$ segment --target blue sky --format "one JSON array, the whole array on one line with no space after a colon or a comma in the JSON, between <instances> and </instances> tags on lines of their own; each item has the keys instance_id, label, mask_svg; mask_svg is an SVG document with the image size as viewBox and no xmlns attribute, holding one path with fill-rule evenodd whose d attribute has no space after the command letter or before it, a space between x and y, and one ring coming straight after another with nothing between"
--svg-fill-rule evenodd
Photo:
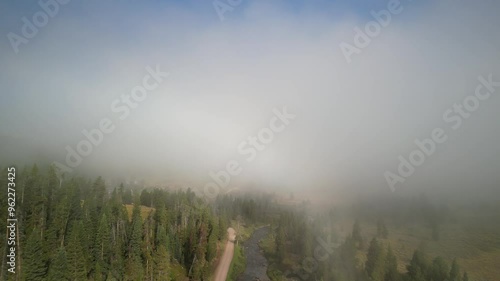
<instances>
[{"instance_id":1,"label":"blue sky","mask_svg":"<svg viewBox=\"0 0 500 281\"><path fill-rule=\"evenodd\" d=\"M287 105L301 116L274 146L266 150L259 159L248 167L248 178L257 175L265 181L299 185L316 179L318 185L349 184L363 171L363 181L384 185L383 170L395 167L398 155L411 151L415 138L425 137L435 126L442 126L442 112L474 90L479 74L500 73L499 64L498 1L400 1L404 8L349 64L338 46L343 42L353 43L355 27L362 28L372 19L370 11L386 8L388 1L243 1L220 21L211 1L74 1L60 7L60 12L15 54L6 36L10 31L20 35L23 17L30 17L41 9L36 2L4 1L0 4L0 80L1 90L0 136L16 143L36 144L42 152L33 153L32 148L0 146L0 159L10 159L15 152L30 160L41 154L47 160L64 160L66 145L75 145L82 137L81 130L95 127L102 118L110 115L110 104L139 83L145 74L145 67L159 65L172 74L168 81L145 101L86 161L85 168L115 167L113 172L136 171L143 173L170 170L165 176L181 181L192 180L192 175L201 178L233 157L238 144L268 121L273 108ZM435 178L436 183L467 174L469 162L484 167L484 175L490 177L498 166L490 157L499 154L498 99L492 99L488 108L485 104L465 128L463 135L452 140L433 165L423 170L414 185L433 176L432 171L439 168L446 177ZM478 151L470 149L479 144L474 136L488 136ZM475 159L460 166L448 165L464 159ZM126 162L135 162L137 166L125 166ZM123 151L131 152L123 159Z\"/></svg>"}]
</instances>

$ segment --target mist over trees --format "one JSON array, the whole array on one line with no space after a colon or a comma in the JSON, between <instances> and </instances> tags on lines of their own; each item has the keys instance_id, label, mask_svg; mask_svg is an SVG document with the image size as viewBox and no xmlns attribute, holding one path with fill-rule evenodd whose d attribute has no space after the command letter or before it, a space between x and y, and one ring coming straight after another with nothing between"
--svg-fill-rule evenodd
<instances>
[{"instance_id":1,"label":"mist over trees","mask_svg":"<svg viewBox=\"0 0 500 281\"><path fill-rule=\"evenodd\" d=\"M299 278L299 280L363 281L447 281L452 280L457 281L468 280L468 274L460 268L458 261L454 259L451 263L440 256L431 258L424 249L415 249L411 261L405 266L406 272L401 272L398 268L398 261L388 240L381 241L375 236L365 247L362 241L362 225L357 219L352 228L351 234L344 238L334 236L332 245L336 245L332 254L324 261L317 260L314 266L307 267L300 263L293 269L291 268L285 272L283 276ZM317 237L309 234L313 232L331 235L335 233L328 227L334 225L336 221L321 216L311 221L299 212L284 212L275 223L274 233L276 250L272 255L284 269L294 263L289 259L295 255L302 257L313 257L312 246L316 244ZM385 236L387 230L379 219L378 224ZM307 225L308 231L304 234L302 225ZM360 254L366 257L363 262L360 258Z\"/></svg>"},{"instance_id":2,"label":"mist over trees","mask_svg":"<svg viewBox=\"0 0 500 281\"><path fill-rule=\"evenodd\" d=\"M239 225L256 227L270 224L270 235L263 240L261 246L270 263L269 275L273 281L295 276L301 280L359 281L468 281L469 273L460 266L462 257L429 253L424 244L419 246L400 241L401 229L419 230L420 239L440 243L440 234L448 225L466 222L448 201L431 200L424 194L390 200L380 199L384 204L374 204L378 199L356 201L349 207L316 208L306 200L300 202L288 195L280 199L274 194L250 194L220 195L208 202L197 196L190 188L175 191L151 187L145 188L132 187L122 184L110 187L103 178L60 177L53 166L40 168L35 165L18 171L16 177L16 211L18 219L18 261L15 275L8 274L4 265L0 277L4 280L210 280L228 227ZM484 216L495 211L496 207L471 205L461 211L467 214L470 210ZM486 227L494 228L496 224L471 217L479 232ZM401 247L412 247L412 255L407 259L401 258ZM318 260L318 245L329 245L325 253L324 259ZM476 239L472 243L487 250L487 243ZM0 203L4 207L8 199L2 193ZM0 251L5 254L8 246L2 242ZM1 208L0 215L6 217L6 208ZM0 184L6 184L6 177L1 177ZM1 220L0 227L6 227L6 222Z\"/></svg>"},{"instance_id":3,"label":"mist over trees","mask_svg":"<svg viewBox=\"0 0 500 281\"><path fill-rule=\"evenodd\" d=\"M191 280L206 280L213 269L215 258L220 248L219 241L226 239L226 231L231 219L241 216L249 221L261 220L271 205L262 198L257 202L252 198L234 198L230 196L221 196L214 202L206 204L190 190L172 192L160 189L131 190L122 184L115 187L108 186L101 177L92 180L83 178L59 179L53 166L41 169L34 165L17 173L17 191L16 204L19 230L18 247L18 266L15 275L7 273L3 265L1 275L2 280L76 280L177 280L186 276ZM0 197L0 206L6 206L7 197L2 193ZM0 252L6 253L6 243L1 243ZM6 217L6 207L0 210L1 217ZM7 173L5 169L1 180L3 185ZM1 220L0 227L6 229L5 220Z\"/></svg>"}]
</instances>

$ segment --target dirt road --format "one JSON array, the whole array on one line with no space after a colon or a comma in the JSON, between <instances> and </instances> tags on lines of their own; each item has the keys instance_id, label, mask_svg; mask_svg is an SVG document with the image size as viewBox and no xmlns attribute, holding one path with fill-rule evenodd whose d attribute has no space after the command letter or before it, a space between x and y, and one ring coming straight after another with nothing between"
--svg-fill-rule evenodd
<instances>
[{"instance_id":1,"label":"dirt road","mask_svg":"<svg viewBox=\"0 0 500 281\"><path fill-rule=\"evenodd\" d=\"M228 228L227 232L228 236L228 240L226 244L225 250L220 260L215 272L213 281L226 281L226 279L231 262L233 257L234 251L234 243L236 235L235 230L232 228Z\"/></svg>"}]
</instances>

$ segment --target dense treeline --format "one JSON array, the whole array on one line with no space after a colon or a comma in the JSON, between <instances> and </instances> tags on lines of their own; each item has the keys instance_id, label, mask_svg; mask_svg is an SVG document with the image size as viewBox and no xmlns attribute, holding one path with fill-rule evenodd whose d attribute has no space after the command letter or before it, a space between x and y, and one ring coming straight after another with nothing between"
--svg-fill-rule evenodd
<instances>
[{"instance_id":1,"label":"dense treeline","mask_svg":"<svg viewBox=\"0 0 500 281\"><path fill-rule=\"evenodd\" d=\"M122 185L115 187L107 186L101 177L92 181L82 178L60 179L54 167L48 167L44 173L36 165L16 173L16 212L18 220L18 254L15 275L6 272L4 259L0 279L5 280L182 280L184 274L191 280L206 280L210 275L218 249L218 241L225 239L230 220L239 215L254 221L269 209L269 202L252 198L236 198L223 195L212 204L203 204L192 190L171 192L159 189L130 190ZM0 205L7 206L6 192L1 192ZM7 218L7 208L1 207L0 218ZM6 186L6 170L4 170L0 184ZM6 254L6 244L2 241L1 252ZM0 228L5 229L6 219L1 219Z\"/></svg>"},{"instance_id":2,"label":"dense treeline","mask_svg":"<svg viewBox=\"0 0 500 281\"><path fill-rule=\"evenodd\" d=\"M332 212L311 218L300 212L288 211L281 214L280 218L274 223L273 235L275 248L272 254L284 272L284 276L290 278L294 277L300 280L349 281L469 281L467 273L461 270L456 259L450 265L443 257L429 258L423 249L416 249L410 262L406 267L407 273L401 273L398 269L398 261L389 243L384 243L380 240L389 236L389 231L383 220L379 219L377 223L377 235L368 244L363 239L361 223L356 221L349 235L343 239L337 236L334 228L335 216ZM362 262L359 255L366 256L366 261ZM322 238L322 243L317 239Z\"/></svg>"}]
</instances>

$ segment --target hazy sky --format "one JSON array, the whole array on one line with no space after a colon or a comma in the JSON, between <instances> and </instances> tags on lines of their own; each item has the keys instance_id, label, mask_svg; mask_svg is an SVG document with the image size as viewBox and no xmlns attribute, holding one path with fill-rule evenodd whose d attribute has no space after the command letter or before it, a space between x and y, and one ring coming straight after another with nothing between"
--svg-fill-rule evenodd
<instances>
[{"instance_id":1,"label":"hazy sky","mask_svg":"<svg viewBox=\"0 0 500 281\"><path fill-rule=\"evenodd\" d=\"M82 162L78 168L115 176L132 176L182 184L209 181L209 172L223 169L232 158L241 164L243 172L232 180L235 185L250 182L276 187L305 188L387 188L385 170L396 172L400 155L407 157L416 147L413 141L430 137L433 129L442 127L449 138L399 187L412 189L421 186L463 186L473 188L498 182L500 178L500 87L455 131L443 118L443 113L475 92L479 76L487 77L491 72L494 81L500 81L500 1L401 1L402 12L393 15L390 23L348 63L339 46L343 41L354 45L355 27L363 28L373 17L369 11L386 9L388 1L263 1L245 0L225 13L222 22L211 1L72 1L59 7L59 11L15 54L7 35L11 32L21 36L24 16L31 21L34 14L42 9L36 2L4 1L0 4L0 86L0 159L5 163L38 160L65 162L67 144L73 148L83 139L82 130L96 129L103 118L109 118L117 126ZM276 134L273 141L250 162L238 152L238 145L267 126L273 115L273 108L284 107L297 116L284 131ZM171 74L123 120L111 108L112 102L142 83L147 66L156 67Z\"/></svg>"}]
</instances>

